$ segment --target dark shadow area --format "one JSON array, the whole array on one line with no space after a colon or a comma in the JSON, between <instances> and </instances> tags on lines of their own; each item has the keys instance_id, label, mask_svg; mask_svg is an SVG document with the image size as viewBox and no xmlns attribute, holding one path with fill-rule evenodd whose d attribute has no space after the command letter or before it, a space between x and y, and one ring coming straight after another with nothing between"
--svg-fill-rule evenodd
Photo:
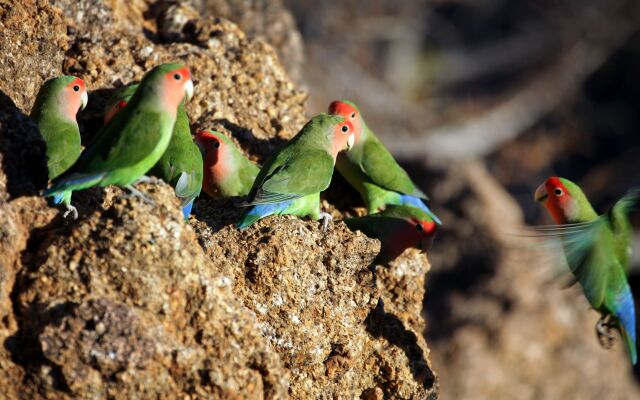
<instances>
[{"instance_id":1,"label":"dark shadow area","mask_svg":"<svg viewBox=\"0 0 640 400\"><path fill-rule=\"evenodd\" d=\"M7 191L11 199L23 196L30 196L37 195L46 187L48 176L46 161L45 144L35 123L15 105L13 101L4 92L0 91L0 152L2 159L2 170L7 180Z\"/></svg>"},{"instance_id":2,"label":"dark shadow area","mask_svg":"<svg viewBox=\"0 0 640 400\"><path fill-rule=\"evenodd\" d=\"M213 199L202 191L200 195L195 201L192 215L198 220L204 222L210 227L213 233L218 231L228 225L232 225L238 222L242 214L246 208L237 206L243 200L242 198L220 199ZM199 235L198 239L201 241L202 239Z\"/></svg>"},{"instance_id":3,"label":"dark shadow area","mask_svg":"<svg viewBox=\"0 0 640 400\"><path fill-rule=\"evenodd\" d=\"M415 380L423 385L423 387L428 389L432 388L435 383L435 377L429 367L424 354L417 342L417 338L415 334L404 327L403 323L398 317L393 314L385 312L382 300L380 299L375 309L371 311L365 322L368 332L373 336L377 338L383 338L393 345L398 347L403 350L408 359L411 372Z\"/></svg>"}]
</instances>

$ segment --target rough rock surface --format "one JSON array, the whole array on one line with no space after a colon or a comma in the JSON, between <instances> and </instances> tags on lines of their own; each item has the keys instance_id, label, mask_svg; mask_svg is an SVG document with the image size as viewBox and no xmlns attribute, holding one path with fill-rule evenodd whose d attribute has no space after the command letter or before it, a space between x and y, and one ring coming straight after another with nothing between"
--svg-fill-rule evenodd
<instances>
[{"instance_id":1,"label":"rough rock surface","mask_svg":"<svg viewBox=\"0 0 640 400\"><path fill-rule=\"evenodd\" d=\"M0 2L0 65L6 73L0 80L0 379L4 398L408 398L435 398L439 388L429 360L429 350L421 334L424 324L420 312L428 261L414 251L374 275L369 266L380 244L336 222L325 235L317 222L287 217L269 218L242 232L230 225L239 213L232 204L200 198L196 215L184 224L171 188L163 184L140 186L155 200L153 206L132 198L115 188L86 190L73 196L81 216L75 223L62 221L59 210L37 195L46 184L44 148L37 129L26 116L44 79L66 72L82 77L90 89L89 107L78 116L85 141L99 129L105 99L118 87L141 78L145 70L164 61L181 60L192 70L196 95L187 108L194 128L215 128L233 136L250 156L260 161L278 145L295 134L305 121L305 94L292 83L271 46L253 36L271 37L257 26L248 37L235 24L214 15L202 17L186 2L33 0ZM264 4L256 1L250 8L264 22L276 17L262 16ZM339 218L341 211L325 201L323 205ZM241 15L238 1L229 13ZM252 18L241 18L248 27Z\"/></svg>"}]
</instances>

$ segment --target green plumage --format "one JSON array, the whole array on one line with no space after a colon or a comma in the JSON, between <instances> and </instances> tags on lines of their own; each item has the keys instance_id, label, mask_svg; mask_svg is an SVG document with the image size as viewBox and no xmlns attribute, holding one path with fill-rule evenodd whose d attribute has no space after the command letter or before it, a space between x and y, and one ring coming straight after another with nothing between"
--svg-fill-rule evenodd
<instances>
[{"instance_id":1,"label":"green plumage","mask_svg":"<svg viewBox=\"0 0 640 400\"><path fill-rule=\"evenodd\" d=\"M149 174L159 178L173 186L183 208L188 207L190 212L190 205L201 192L203 177L203 163L202 156L191 135L189 120L182 102L178 108L176 119L169 144L159 161L150 169ZM108 113L122 101L129 102L138 88L138 84L132 84L120 90L108 101L107 108Z\"/></svg>"},{"instance_id":2,"label":"green plumage","mask_svg":"<svg viewBox=\"0 0 640 400\"><path fill-rule=\"evenodd\" d=\"M176 110L168 110L163 107L159 92L165 74L182 66L175 64L164 64L153 69L145 77L129 103L99 132L96 138L72 167L64 174L56 179L52 188L47 191L46 195L53 195L64 190L78 190L94 186L118 185L123 186L130 185L152 168L159 160L168 147L176 117Z\"/></svg>"},{"instance_id":3,"label":"green plumage","mask_svg":"<svg viewBox=\"0 0 640 400\"><path fill-rule=\"evenodd\" d=\"M556 228L550 227L542 228L543 236L557 238L561 241L567 265L576 277L592 307L604 316L612 316L615 325L619 328L628 348L630 356L634 364L637 359L635 339L635 317L633 297L627 279L631 249L631 227L628 215L640 199L640 190L633 191L618 201L610 211L602 215L598 215L578 185L564 178L558 178L573 201L570 206L564 206L566 219L566 223ZM549 197L555 195L550 192Z\"/></svg>"},{"instance_id":4,"label":"green plumage","mask_svg":"<svg viewBox=\"0 0 640 400\"><path fill-rule=\"evenodd\" d=\"M320 219L320 208L319 193L328 188L331 181L335 160L331 154L332 138L336 125L344 121L344 117L321 114L311 119L293 139L286 144L264 164L253 185L249 198L248 205L256 206L247 211L238 226L244 228L257 220L267 215L278 214L290 214L302 217L308 216L314 219Z\"/></svg>"},{"instance_id":5,"label":"green plumage","mask_svg":"<svg viewBox=\"0 0 640 400\"><path fill-rule=\"evenodd\" d=\"M65 113L65 104L62 97L62 92L67 85L78 78L71 76L63 76L47 80L39 91L30 116L36 123L45 142L48 172L49 180L54 179L71 167L81 154L81 138L78 125L75 118L71 119ZM71 201L71 192L63 193L63 203L69 205Z\"/></svg>"},{"instance_id":6,"label":"green plumage","mask_svg":"<svg viewBox=\"0 0 640 400\"><path fill-rule=\"evenodd\" d=\"M361 115L362 122L362 132L360 137L349 152L340 155L336 167L341 174L360 192L370 212L377 212L387 204L397 204L398 196L393 193L383 193L386 191L390 191L413 196L424 199L428 199L426 195L417 188L405 170L401 167L374 133L367 125ZM358 109L354 103L344 100L342 101Z\"/></svg>"},{"instance_id":7,"label":"green plumage","mask_svg":"<svg viewBox=\"0 0 640 400\"><path fill-rule=\"evenodd\" d=\"M260 168L242 154L235 144L232 139L221 133L214 131L207 132L216 137L219 141L223 143L222 148L217 149L218 154L208 154L206 149L203 149L205 160L205 181L202 188L211 196L215 198L219 197L224 198L242 196L246 196L250 191L256 178L260 171ZM215 169L219 168L223 171L217 176ZM219 164L225 164L218 166L213 164Z\"/></svg>"}]
</instances>

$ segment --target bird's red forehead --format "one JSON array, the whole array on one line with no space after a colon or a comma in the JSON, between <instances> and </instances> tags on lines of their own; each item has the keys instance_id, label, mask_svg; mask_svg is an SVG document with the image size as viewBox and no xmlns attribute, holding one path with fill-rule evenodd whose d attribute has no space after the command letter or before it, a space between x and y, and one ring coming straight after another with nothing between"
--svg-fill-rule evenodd
<instances>
[{"instance_id":1,"label":"bird's red forehead","mask_svg":"<svg viewBox=\"0 0 640 400\"><path fill-rule=\"evenodd\" d=\"M176 74L181 74L184 79L184 81L189 80L191 79L191 75L189 69L186 67L180 67L182 68L178 68L166 73L165 75L165 79L171 80L175 79L172 77Z\"/></svg>"},{"instance_id":2,"label":"bird's red forehead","mask_svg":"<svg viewBox=\"0 0 640 400\"><path fill-rule=\"evenodd\" d=\"M547 179L546 183L545 181L545 186L549 192L556 188L561 188L566 194L567 192L566 188L562 182L559 178L554 176Z\"/></svg>"},{"instance_id":3,"label":"bird's red forehead","mask_svg":"<svg viewBox=\"0 0 640 400\"><path fill-rule=\"evenodd\" d=\"M69 84L65 87L70 88L76 85L80 86L81 90L85 90L86 88L86 86L83 80L79 78L75 78L74 80L69 83Z\"/></svg>"},{"instance_id":4,"label":"bird's red forehead","mask_svg":"<svg viewBox=\"0 0 640 400\"><path fill-rule=\"evenodd\" d=\"M196 133L196 137L203 139L218 139L216 135L209 131L205 130L201 130Z\"/></svg>"},{"instance_id":5,"label":"bird's red forehead","mask_svg":"<svg viewBox=\"0 0 640 400\"><path fill-rule=\"evenodd\" d=\"M336 115L341 115L346 116L356 111L355 107L341 101L335 101L330 104L329 109L329 114Z\"/></svg>"},{"instance_id":6,"label":"bird's red forehead","mask_svg":"<svg viewBox=\"0 0 640 400\"><path fill-rule=\"evenodd\" d=\"M420 224L423 228L423 232L426 234L430 234L436 231L436 225L434 221L427 221L429 220L422 221L416 219L412 221L416 224Z\"/></svg>"}]
</instances>

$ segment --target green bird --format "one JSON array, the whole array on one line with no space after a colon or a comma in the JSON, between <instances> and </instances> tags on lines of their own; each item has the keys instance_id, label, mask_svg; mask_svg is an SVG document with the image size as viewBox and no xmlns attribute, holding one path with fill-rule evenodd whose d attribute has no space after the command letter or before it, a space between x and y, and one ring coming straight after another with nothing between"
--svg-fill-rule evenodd
<instances>
[{"instance_id":1,"label":"green bird","mask_svg":"<svg viewBox=\"0 0 640 400\"><path fill-rule=\"evenodd\" d=\"M380 264L386 264L400 256L406 249L412 247L427 251L432 246L436 232L436 225L432 218L421 209L410 206L400 206L390 205L381 212L362 217L345 219L344 221L351 230L359 230L369 237L380 240L381 244L381 249L374 262Z\"/></svg>"},{"instance_id":2,"label":"green bird","mask_svg":"<svg viewBox=\"0 0 640 400\"><path fill-rule=\"evenodd\" d=\"M189 99L193 94L193 86L189 69L179 64L163 64L152 69L144 78L128 104L103 127L94 140L71 168L54 180L51 187L45 192L45 196L55 196L70 190L74 191L96 186L118 185L127 188L132 194L147 199L145 195L136 190L132 185L155 165L165 152L170 142L179 106L186 94Z\"/></svg>"},{"instance_id":3,"label":"green bird","mask_svg":"<svg viewBox=\"0 0 640 400\"><path fill-rule=\"evenodd\" d=\"M48 80L43 84L38 93L33 107L30 116L36 123L45 142L48 172L48 176L50 180L57 178L76 162L82 152L80 131L75 117L78 111L85 108L88 101L88 97L85 83L79 78L72 76L62 76ZM75 220L78 214L76 208L71 205L72 191L63 191L53 199L55 204L64 204L67 209L64 215L65 219L70 212Z\"/></svg>"},{"instance_id":4,"label":"green bird","mask_svg":"<svg viewBox=\"0 0 640 400\"><path fill-rule=\"evenodd\" d=\"M544 205L559 226L538 228L543 237L559 238L567 264L581 286L592 307L602 315L596 326L596 331L601 342L605 337L608 343L611 339L608 329L612 327L619 330L624 341L633 364L637 363L635 313L634 298L627 280L631 253L631 226L628 215L640 200L640 190L636 189L618 201L608 213L602 215L598 215L578 185L564 178L551 177L538 187L535 193L535 200Z\"/></svg>"},{"instance_id":5,"label":"green bird","mask_svg":"<svg viewBox=\"0 0 640 400\"><path fill-rule=\"evenodd\" d=\"M181 102L178 108L176 120L168 147L160 159L148 173L163 180L174 187L175 192L180 201L184 217L187 219L191 213L194 201L199 195L202 188L203 176L203 161L202 156L191 135L189 120L184 108L184 102ZM106 124L121 110L126 106L138 88L139 84L133 84L118 90L107 103L104 120Z\"/></svg>"},{"instance_id":6,"label":"green bird","mask_svg":"<svg viewBox=\"0 0 640 400\"><path fill-rule=\"evenodd\" d=\"M204 158L204 175L203 190L213 198L224 198L242 196L247 196L259 172L260 168L243 155L231 139L225 135L216 131L202 130L197 133L195 140Z\"/></svg>"},{"instance_id":7,"label":"green bird","mask_svg":"<svg viewBox=\"0 0 640 400\"><path fill-rule=\"evenodd\" d=\"M237 225L240 229L244 229L263 217L275 214L289 214L301 217L308 216L315 220L323 219L323 230L326 230L331 215L321 212L319 194L329 186L336 158L340 151L351 148L354 140L354 132L352 124L340 116L331 116L322 114L312 118L291 141L286 144L266 162L253 184L246 206L251 206Z\"/></svg>"},{"instance_id":8,"label":"green bird","mask_svg":"<svg viewBox=\"0 0 640 400\"><path fill-rule=\"evenodd\" d=\"M348 100L333 101L329 107L329 114L342 116L353 124L355 132L355 143L352 150L339 156L335 167L341 174L360 194L370 214L381 211L388 205L405 205L419 208L431 216L434 221L440 225L441 221L427 206L423 201L429 198L415 185L405 170L398 164L390 153L365 122L357 106Z\"/></svg>"}]
</instances>

